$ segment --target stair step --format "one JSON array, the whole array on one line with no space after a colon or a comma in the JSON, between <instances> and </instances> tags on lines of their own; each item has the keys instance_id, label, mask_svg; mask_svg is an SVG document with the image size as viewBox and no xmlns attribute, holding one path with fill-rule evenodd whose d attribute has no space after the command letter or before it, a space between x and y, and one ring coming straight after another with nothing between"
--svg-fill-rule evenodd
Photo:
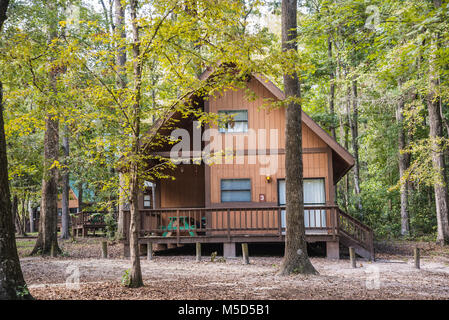
<instances>
[{"instance_id":1,"label":"stair step","mask_svg":"<svg viewBox=\"0 0 449 320\"><path fill-rule=\"evenodd\" d=\"M360 256L369 260L374 260L374 255L368 250L359 244L356 240L349 237L345 235L341 234L340 237L340 243L349 248L349 247L353 247L355 251L356 254Z\"/></svg>"}]
</instances>

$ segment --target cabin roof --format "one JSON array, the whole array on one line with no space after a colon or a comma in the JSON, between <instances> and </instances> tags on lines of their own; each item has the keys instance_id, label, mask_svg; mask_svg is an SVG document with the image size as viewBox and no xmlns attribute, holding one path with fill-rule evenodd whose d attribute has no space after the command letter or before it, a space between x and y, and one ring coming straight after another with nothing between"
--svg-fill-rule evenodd
<instances>
[{"instance_id":1,"label":"cabin roof","mask_svg":"<svg viewBox=\"0 0 449 320\"><path fill-rule=\"evenodd\" d=\"M334 175L334 183L336 183L354 166L355 162L354 158L350 152L343 147L318 124L306 113L302 110L302 122L320 138L331 148L334 161L333 171ZM275 84L262 74L252 73L251 76L262 84L273 96L279 100L285 100L285 93L279 88ZM172 118L177 111L172 111L166 118L158 120L150 130L154 134L159 131L167 119ZM211 68L207 68L199 77L200 80L205 81L213 75L214 70Z\"/></svg>"}]
</instances>

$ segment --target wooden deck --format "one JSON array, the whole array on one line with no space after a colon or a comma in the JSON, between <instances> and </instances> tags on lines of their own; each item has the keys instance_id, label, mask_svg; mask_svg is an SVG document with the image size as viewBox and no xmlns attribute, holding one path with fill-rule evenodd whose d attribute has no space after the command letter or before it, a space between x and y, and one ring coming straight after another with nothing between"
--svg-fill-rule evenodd
<instances>
[{"instance_id":1,"label":"wooden deck","mask_svg":"<svg viewBox=\"0 0 449 320\"><path fill-rule=\"evenodd\" d=\"M284 207L266 207L256 208L191 208L157 209L139 210L140 229L139 242L143 244L147 243L162 244L209 243L274 242L285 242L285 224L283 216ZM372 229L345 213L338 206L322 205L305 207L306 233L306 241L311 242L332 242L354 247L357 253L369 259L374 259L373 234ZM125 211L125 230L129 231L129 211Z\"/></svg>"},{"instance_id":2,"label":"wooden deck","mask_svg":"<svg viewBox=\"0 0 449 320\"><path fill-rule=\"evenodd\" d=\"M72 234L75 236L83 236L83 237L87 236L89 231L92 231L94 235L97 230L103 229L106 227L106 223L104 221L104 213L100 212L82 212L77 214L72 217L71 222Z\"/></svg>"}]
</instances>

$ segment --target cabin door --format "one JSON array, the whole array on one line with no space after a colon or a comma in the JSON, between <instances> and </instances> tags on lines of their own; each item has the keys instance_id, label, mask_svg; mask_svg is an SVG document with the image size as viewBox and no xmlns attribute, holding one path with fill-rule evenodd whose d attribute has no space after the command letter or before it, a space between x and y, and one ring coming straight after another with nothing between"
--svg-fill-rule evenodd
<instances>
[{"instance_id":1,"label":"cabin door","mask_svg":"<svg viewBox=\"0 0 449 320\"><path fill-rule=\"evenodd\" d=\"M324 179L304 179L304 202L305 206L310 205L325 205L325 188ZM304 214L305 228L326 227L326 210L305 210ZM280 206L285 206L286 202L286 195L285 180L278 180L278 201ZM285 210L282 210L281 215L281 224L282 228L286 228L286 219Z\"/></svg>"}]
</instances>

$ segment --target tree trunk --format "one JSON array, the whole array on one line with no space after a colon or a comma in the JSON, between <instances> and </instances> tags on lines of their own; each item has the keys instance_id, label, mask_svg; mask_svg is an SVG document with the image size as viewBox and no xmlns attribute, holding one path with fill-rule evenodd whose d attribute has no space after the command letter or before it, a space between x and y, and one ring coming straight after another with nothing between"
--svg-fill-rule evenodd
<instances>
[{"instance_id":1,"label":"tree trunk","mask_svg":"<svg viewBox=\"0 0 449 320\"><path fill-rule=\"evenodd\" d=\"M78 188L78 212L82 212L84 208L84 204L83 195L84 191L83 190L83 185L82 181L79 181L77 186Z\"/></svg>"},{"instance_id":2,"label":"tree trunk","mask_svg":"<svg viewBox=\"0 0 449 320\"><path fill-rule=\"evenodd\" d=\"M344 116L342 115L339 120L340 122L340 140L341 142L344 146L347 151L349 146L347 130L345 124L344 120ZM343 190L342 195L343 193L343 199L344 203L343 203L345 211L348 212L349 200L349 176L347 173L343 181L343 187L342 185Z\"/></svg>"},{"instance_id":3,"label":"tree trunk","mask_svg":"<svg viewBox=\"0 0 449 320\"><path fill-rule=\"evenodd\" d=\"M32 205L32 203L31 196L28 200L28 206L27 206L29 217L29 227L30 233L34 233L35 232L34 217Z\"/></svg>"},{"instance_id":4,"label":"tree trunk","mask_svg":"<svg viewBox=\"0 0 449 320\"><path fill-rule=\"evenodd\" d=\"M64 167L62 175L62 205L61 228L61 239L67 239L70 237L69 228L70 215L69 210L69 192L70 188L69 183L69 177L68 160L70 151L69 146L69 129L67 124L64 129L63 145L64 159Z\"/></svg>"},{"instance_id":5,"label":"tree trunk","mask_svg":"<svg viewBox=\"0 0 449 320\"><path fill-rule=\"evenodd\" d=\"M303 185L302 139L301 105L296 100L288 103L286 114L286 158L285 162L286 172L286 204L287 226L286 234L285 253L279 274L286 275L294 273L311 274L316 274L317 272L309 260L307 252L307 245L305 237L304 212ZM296 38L297 38L297 0L282 0L282 51L297 50ZM293 97L299 100L300 96L300 87L299 80L296 73L290 74L284 73L284 85L286 98Z\"/></svg>"},{"instance_id":6,"label":"tree trunk","mask_svg":"<svg viewBox=\"0 0 449 320\"><path fill-rule=\"evenodd\" d=\"M354 189L356 197L357 205L360 214L363 216L361 197L360 182L360 168L359 153L358 130L358 102L357 81L353 79L352 84L352 116L348 113L348 117L351 130L352 140L353 154L355 159L354 172Z\"/></svg>"},{"instance_id":7,"label":"tree trunk","mask_svg":"<svg viewBox=\"0 0 449 320\"><path fill-rule=\"evenodd\" d=\"M449 208L448 189L445 183L446 172L445 161L440 139L443 138L443 131L440 107L440 97L438 92L439 80L439 73L437 69L436 62L438 46L438 34L433 34L431 41L431 52L429 60L429 92L427 98L427 103L429 115L430 137L432 140L432 156L433 166L440 176L440 182L434 185L437 220L437 232L438 230L437 241L440 244L449 244ZM434 3L437 8L441 6L441 1L434 0Z\"/></svg>"},{"instance_id":8,"label":"tree trunk","mask_svg":"<svg viewBox=\"0 0 449 320\"><path fill-rule=\"evenodd\" d=\"M125 46L120 42L126 40L125 23L125 11L126 9L121 0L114 0L115 12L115 32L119 40L116 45L117 55L116 53L117 76L117 87L122 90L126 89L127 85L126 71L125 67L126 63L126 53ZM126 190L125 178L122 172L119 172L119 192L118 213L117 236L118 239L123 239L125 234L124 229L124 214L126 198L124 190Z\"/></svg>"},{"instance_id":9,"label":"tree trunk","mask_svg":"<svg viewBox=\"0 0 449 320\"><path fill-rule=\"evenodd\" d=\"M22 236L24 235L23 230L21 226L20 217L18 200L18 196L16 195L13 196L12 209L12 213L14 218L15 226L15 232L18 234L16 235Z\"/></svg>"},{"instance_id":10,"label":"tree trunk","mask_svg":"<svg viewBox=\"0 0 449 320\"><path fill-rule=\"evenodd\" d=\"M33 299L26 288L26 284L24 280L17 251L11 203L8 175L8 170L6 144L3 117L3 87L0 81L0 300ZM8 5L8 1L0 0L0 31L6 16L6 10Z\"/></svg>"},{"instance_id":11,"label":"tree trunk","mask_svg":"<svg viewBox=\"0 0 449 320\"><path fill-rule=\"evenodd\" d=\"M137 18L137 10L138 0L131 0L131 13L133 40L133 44L132 48L134 63L133 61L134 79L134 92L135 98L132 113L132 124L133 128L132 147L132 157L130 167L130 217L130 229L129 233L130 249L130 254L132 266L129 286L134 288L143 286L142 276L140 262L138 238L139 234L140 218L138 202L139 182L139 176L138 167L139 163L136 157L140 152L140 131L141 75L141 68L140 49L139 28Z\"/></svg>"},{"instance_id":12,"label":"tree trunk","mask_svg":"<svg viewBox=\"0 0 449 320\"><path fill-rule=\"evenodd\" d=\"M396 118L398 126L398 146L399 156L398 154L399 162L399 176L400 180L402 180L406 171L409 166L409 154L405 153L401 153L401 150L404 150L406 146L406 134L403 125L404 118L403 114L404 106L404 99L402 94L397 106ZM406 181L402 181L400 187L401 214L401 235L406 236L410 235L410 226L408 206L408 184ZM401 83L399 80L398 85L401 89Z\"/></svg>"},{"instance_id":13,"label":"tree trunk","mask_svg":"<svg viewBox=\"0 0 449 320\"><path fill-rule=\"evenodd\" d=\"M44 164L42 186L42 193L40 217L39 221L40 225L38 237L34 248L31 255L37 254L50 255L53 245L55 253L60 253L57 238L57 225L58 215L57 211L58 193L58 170L55 164L59 157L59 121L57 115L52 113L47 113L45 124L44 147ZM57 73L56 69L52 66L49 75L50 88L52 95L56 95L56 81ZM56 38L56 31L50 31L49 43Z\"/></svg>"},{"instance_id":14,"label":"tree trunk","mask_svg":"<svg viewBox=\"0 0 449 320\"><path fill-rule=\"evenodd\" d=\"M332 117L331 132L332 137L336 140L336 132L334 123L335 111L335 69L333 61L332 50L332 42L329 35L328 40L328 57L330 65L329 75L330 79L329 80L330 84L329 97L329 110Z\"/></svg>"}]
</instances>

